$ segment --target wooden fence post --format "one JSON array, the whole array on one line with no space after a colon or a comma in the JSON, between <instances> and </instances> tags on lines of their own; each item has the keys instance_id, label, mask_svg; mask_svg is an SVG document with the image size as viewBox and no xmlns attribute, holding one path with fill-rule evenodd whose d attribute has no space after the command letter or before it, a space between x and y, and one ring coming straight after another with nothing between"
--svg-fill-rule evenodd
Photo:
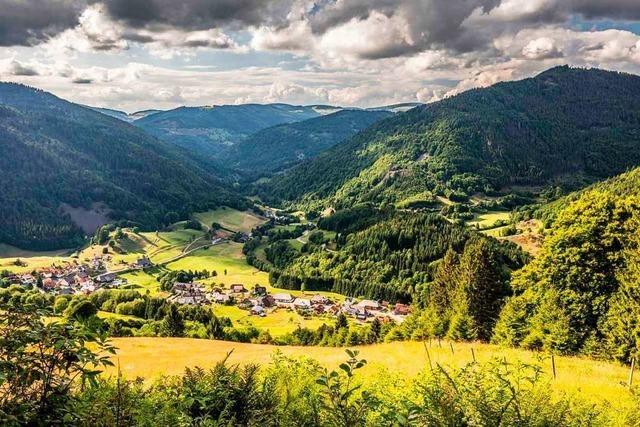
<instances>
[{"instance_id":1,"label":"wooden fence post","mask_svg":"<svg viewBox=\"0 0 640 427\"><path fill-rule=\"evenodd\" d=\"M554 379L556 379L556 372L555 359L553 354L551 354L552 373Z\"/></svg>"},{"instance_id":2,"label":"wooden fence post","mask_svg":"<svg viewBox=\"0 0 640 427\"><path fill-rule=\"evenodd\" d=\"M631 359L631 364L628 381L628 386L631 387L633 382L633 377L635 365L635 357Z\"/></svg>"},{"instance_id":3,"label":"wooden fence post","mask_svg":"<svg viewBox=\"0 0 640 427\"><path fill-rule=\"evenodd\" d=\"M424 348L425 346L425 349L429 364L431 372L432 370L433 372L432 360L431 362L430 354L425 342Z\"/></svg>"},{"instance_id":4,"label":"wooden fence post","mask_svg":"<svg viewBox=\"0 0 640 427\"><path fill-rule=\"evenodd\" d=\"M475 362L476 364L476 360L475 353L473 347L471 347L471 351L474 364Z\"/></svg>"}]
</instances>

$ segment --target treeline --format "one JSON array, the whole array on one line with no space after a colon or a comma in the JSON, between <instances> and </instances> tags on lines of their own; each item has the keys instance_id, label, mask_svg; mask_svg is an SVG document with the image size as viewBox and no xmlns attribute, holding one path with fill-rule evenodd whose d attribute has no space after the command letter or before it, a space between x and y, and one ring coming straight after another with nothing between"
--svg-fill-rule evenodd
<instances>
[{"instance_id":1,"label":"treeline","mask_svg":"<svg viewBox=\"0 0 640 427\"><path fill-rule=\"evenodd\" d=\"M450 370L437 366L414 377L406 377L392 371L361 375L361 369L367 364L357 351L347 350L344 361L336 371L328 371L310 358L293 359L276 353L269 365L231 365L226 358L209 369L187 369L182 376L170 376L151 383L121 377L100 377L101 371L114 365L110 358L117 351L108 341L85 325L74 323L43 322L46 312L30 306L16 306L3 304L0 308L0 335L4 345L0 346L0 376L3 386L0 391L0 423L7 426L28 425L67 425L138 426L161 425L307 426L309 427L463 425L494 425L497 421L504 426L541 425L565 426L582 425L634 425L638 423L637 397L630 393L631 406L615 409L562 394L554 394L538 366L493 361L486 364L472 363L460 369ZM43 351L30 351L34 346Z\"/></svg>"}]
</instances>

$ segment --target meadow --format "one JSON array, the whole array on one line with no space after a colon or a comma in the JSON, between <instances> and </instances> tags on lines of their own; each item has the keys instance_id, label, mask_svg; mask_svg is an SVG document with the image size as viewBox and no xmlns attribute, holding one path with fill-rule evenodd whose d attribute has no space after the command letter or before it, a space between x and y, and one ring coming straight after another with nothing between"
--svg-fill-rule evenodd
<instances>
[{"instance_id":1,"label":"meadow","mask_svg":"<svg viewBox=\"0 0 640 427\"><path fill-rule=\"evenodd\" d=\"M368 362L362 373L367 378L382 370L389 370L403 376L413 377L430 366L429 358L433 367L460 368L476 359L477 363L484 363L497 359L511 364L522 363L539 365L554 391L560 393L576 394L595 403L609 402L613 405L628 405L632 401L627 384L629 367L611 363L575 357L558 356L554 358L556 375L553 379L551 360L549 356L544 354L480 343L457 343L431 341L430 343L414 342L395 342L355 347ZM116 366L104 373L111 376L119 368L125 377L152 379L162 375L181 374L186 367L210 367L228 355L231 363L244 364L248 363L267 364L276 351L289 356L313 358L328 368L335 368L345 360L344 348L279 346L181 338L114 338L113 342L119 350L113 360Z\"/></svg>"},{"instance_id":2,"label":"meadow","mask_svg":"<svg viewBox=\"0 0 640 427\"><path fill-rule=\"evenodd\" d=\"M206 227L210 227L214 222L219 224L224 228L236 232L249 232L255 227L266 221L266 219L250 212L243 212L229 208L222 208L214 210L194 214L193 217Z\"/></svg>"}]
</instances>

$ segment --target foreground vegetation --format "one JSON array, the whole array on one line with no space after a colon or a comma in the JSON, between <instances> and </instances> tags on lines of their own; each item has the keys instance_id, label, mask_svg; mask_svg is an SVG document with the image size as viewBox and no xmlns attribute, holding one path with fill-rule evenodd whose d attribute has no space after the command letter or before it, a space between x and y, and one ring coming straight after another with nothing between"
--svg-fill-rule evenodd
<instances>
[{"instance_id":1,"label":"foreground vegetation","mask_svg":"<svg viewBox=\"0 0 640 427\"><path fill-rule=\"evenodd\" d=\"M307 357L288 357L279 353L267 364L262 366L250 363L235 364L229 359L233 353L207 368L188 368L181 376L166 376L151 382L126 377L117 369L112 377L97 376L106 367L116 368L108 357L116 350L86 323L43 322L43 312L27 304L2 306L0 314L0 422L4 425L152 425L382 426L463 425L632 425L637 423L638 400L633 394L621 388L617 405L613 407L602 401L597 404L573 394L554 392L553 381L538 365L500 359L470 361L460 367L445 367L427 355L424 371L411 376L395 371L376 371L363 375L367 362L358 351L349 350L335 371ZM363 348L364 353L374 348Z\"/></svg>"}]
</instances>

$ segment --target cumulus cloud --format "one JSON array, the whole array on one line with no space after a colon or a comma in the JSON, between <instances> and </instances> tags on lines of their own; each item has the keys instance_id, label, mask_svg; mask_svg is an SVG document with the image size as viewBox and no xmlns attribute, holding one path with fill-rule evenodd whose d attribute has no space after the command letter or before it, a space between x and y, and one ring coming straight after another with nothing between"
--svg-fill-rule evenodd
<instances>
[{"instance_id":1,"label":"cumulus cloud","mask_svg":"<svg viewBox=\"0 0 640 427\"><path fill-rule=\"evenodd\" d=\"M0 0L0 72L3 78L37 85L83 103L98 103L120 108L172 107L179 103L196 104L256 102L329 103L350 106L373 106L404 101L432 102L473 87L530 76L554 65L565 64L605 68L640 73L640 36L626 29L628 21L640 19L640 0L183 0Z\"/></svg>"},{"instance_id":2,"label":"cumulus cloud","mask_svg":"<svg viewBox=\"0 0 640 427\"><path fill-rule=\"evenodd\" d=\"M10 68L10 73L16 76L36 76L40 74L33 66L27 65L15 60L12 60Z\"/></svg>"},{"instance_id":3,"label":"cumulus cloud","mask_svg":"<svg viewBox=\"0 0 640 427\"><path fill-rule=\"evenodd\" d=\"M85 1L63 0L0 0L0 46L10 46L21 45L26 46L38 44L48 38L76 25L80 16L86 5Z\"/></svg>"}]
</instances>

